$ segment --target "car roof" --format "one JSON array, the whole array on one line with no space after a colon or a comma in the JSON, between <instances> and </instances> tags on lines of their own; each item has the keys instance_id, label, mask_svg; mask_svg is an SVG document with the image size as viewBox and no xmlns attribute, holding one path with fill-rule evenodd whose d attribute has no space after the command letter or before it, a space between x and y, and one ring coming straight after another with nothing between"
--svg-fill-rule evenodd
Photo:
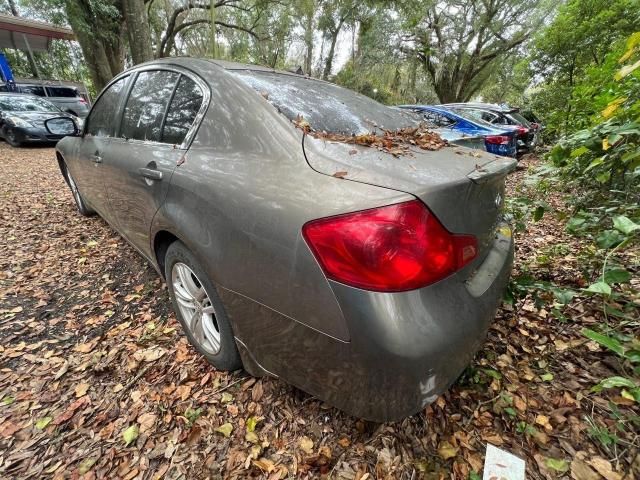
<instances>
[{"instance_id":1,"label":"car roof","mask_svg":"<svg viewBox=\"0 0 640 480\"><path fill-rule=\"evenodd\" d=\"M515 112L520 109L503 104L496 104L477 102L467 102L465 103L453 103L443 104L443 106L448 107L466 108L475 109L486 110L494 112L507 113Z\"/></svg>"}]
</instances>

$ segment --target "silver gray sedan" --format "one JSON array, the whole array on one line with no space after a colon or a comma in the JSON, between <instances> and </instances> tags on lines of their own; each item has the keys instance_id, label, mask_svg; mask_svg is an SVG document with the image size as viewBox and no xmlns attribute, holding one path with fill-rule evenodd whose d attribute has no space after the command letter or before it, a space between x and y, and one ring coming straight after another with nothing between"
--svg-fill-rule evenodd
<instances>
[{"instance_id":1,"label":"silver gray sedan","mask_svg":"<svg viewBox=\"0 0 640 480\"><path fill-rule=\"evenodd\" d=\"M348 141L362 134L389 132L417 125L419 118L327 82L267 68L200 59L175 58L140 65L115 77L96 100L81 133L57 143L57 160L81 214L98 213L145 257L165 279L176 314L191 344L219 370L245 369L252 374L278 377L353 415L376 421L396 420L414 413L437 398L459 375L481 346L510 275L513 253L511 230L502 219L505 175L516 165L514 160L452 145L429 152L409 142L403 154Z\"/></svg>"}]
</instances>

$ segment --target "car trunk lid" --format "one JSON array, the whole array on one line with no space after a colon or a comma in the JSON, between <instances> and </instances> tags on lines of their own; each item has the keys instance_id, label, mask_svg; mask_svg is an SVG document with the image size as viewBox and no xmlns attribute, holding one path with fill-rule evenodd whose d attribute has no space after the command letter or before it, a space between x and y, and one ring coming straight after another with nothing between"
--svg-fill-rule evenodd
<instances>
[{"instance_id":1,"label":"car trunk lid","mask_svg":"<svg viewBox=\"0 0 640 480\"><path fill-rule=\"evenodd\" d=\"M306 134L303 144L305 156L311 168L321 173L338 177L345 180L371 184L412 194L423 201L451 233L474 234L478 238L479 258L483 258L495 236L495 229L500 219L504 201L505 176L517 166L515 160L457 146L448 146L435 151L427 151L412 147L409 154L396 157L386 152L372 148L323 140Z\"/></svg>"}]
</instances>

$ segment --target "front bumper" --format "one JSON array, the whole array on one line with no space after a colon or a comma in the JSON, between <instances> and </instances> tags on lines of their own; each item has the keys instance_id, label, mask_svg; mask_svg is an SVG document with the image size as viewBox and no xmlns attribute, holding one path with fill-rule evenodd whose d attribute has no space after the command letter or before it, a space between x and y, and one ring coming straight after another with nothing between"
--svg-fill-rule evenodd
<instances>
[{"instance_id":1,"label":"front bumper","mask_svg":"<svg viewBox=\"0 0 640 480\"><path fill-rule=\"evenodd\" d=\"M14 131L18 140L23 143L54 143L65 137L61 135L52 135L43 127L18 127L14 126L10 129Z\"/></svg>"},{"instance_id":2,"label":"front bumper","mask_svg":"<svg viewBox=\"0 0 640 480\"><path fill-rule=\"evenodd\" d=\"M335 339L227 290L221 289L221 296L233 323L245 368L254 374L267 373L277 376L298 387L353 415L375 421L394 421L413 414L433 401L453 383L470 362L482 344L508 281L512 266L514 246L509 227L499 228L491 250L474 272L464 270L436 284L416 291L397 293L370 292L330 282L342 309L351 335L350 343Z\"/></svg>"}]
</instances>

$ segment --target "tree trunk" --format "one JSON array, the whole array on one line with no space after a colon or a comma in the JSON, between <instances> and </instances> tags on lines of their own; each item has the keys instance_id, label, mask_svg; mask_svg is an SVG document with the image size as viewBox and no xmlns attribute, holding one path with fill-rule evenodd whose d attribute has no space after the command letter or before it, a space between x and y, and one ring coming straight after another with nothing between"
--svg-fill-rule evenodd
<instances>
[{"instance_id":1,"label":"tree trunk","mask_svg":"<svg viewBox=\"0 0 640 480\"><path fill-rule=\"evenodd\" d=\"M90 3L85 0L65 0L65 6L66 16L82 50L93 83L96 91L101 91L111 78L122 71L124 66L124 51L122 39L123 33L122 18L109 19L112 21L106 21L92 12Z\"/></svg>"},{"instance_id":2,"label":"tree trunk","mask_svg":"<svg viewBox=\"0 0 640 480\"><path fill-rule=\"evenodd\" d=\"M130 49L134 65L154 59L151 42L151 34L149 26L147 11L143 0L123 0L123 12L126 23Z\"/></svg>"},{"instance_id":3,"label":"tree trunk","mask_svg":"<svg viewBox=\"0 0 640 480\"><path fill-rule=\"evenodd\" d=\"M338 24L335 29L331 33L331 42L330 47L326 61L324 71L322 77L323 80L328 80L331 73L333 61L335 53L335 48L337 41L338 36L344 23L344 18L341 18Z\"/></svg>"},{"instance_id":4,"label":"tree trunk","mask_svg":"<svg viewBox=\"0 0 640 480\"><path fill-rule=\"evenodd\" d=\"M304 72L307 76L312 74L312 70L314 39L314 12L312 11L305 15L304 32L304 40L306 51L304 61Z\"/></svg>"}]
</instances>

